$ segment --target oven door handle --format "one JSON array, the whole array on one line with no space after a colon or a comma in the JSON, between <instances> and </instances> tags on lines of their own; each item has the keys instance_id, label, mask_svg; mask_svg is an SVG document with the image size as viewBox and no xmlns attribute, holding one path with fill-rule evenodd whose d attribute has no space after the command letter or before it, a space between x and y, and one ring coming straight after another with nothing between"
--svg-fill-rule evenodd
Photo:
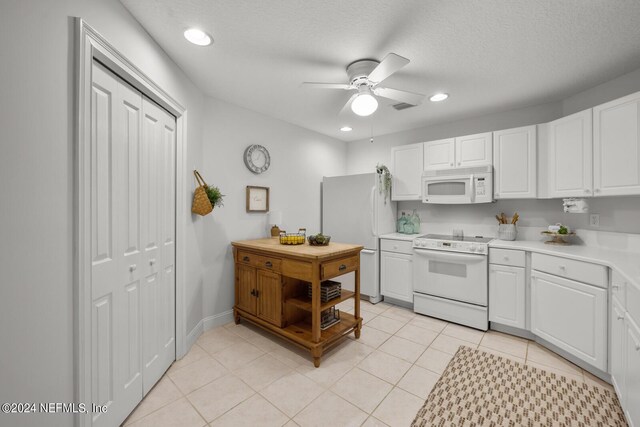
<instances>
[{"instance_id":1,"label":"oven door handle","mask_svg":"<svg viewBox=\"0 0 640 427\"><path fill-rule=\"evenodd\" d=\"M420 249L414 249L414 253L418 255L426 257L434 260L443 261L457 261L480 262L484 262L486 259L486 255L458 253L456 252L439 251Z\"/></svg>"}]
</instances>

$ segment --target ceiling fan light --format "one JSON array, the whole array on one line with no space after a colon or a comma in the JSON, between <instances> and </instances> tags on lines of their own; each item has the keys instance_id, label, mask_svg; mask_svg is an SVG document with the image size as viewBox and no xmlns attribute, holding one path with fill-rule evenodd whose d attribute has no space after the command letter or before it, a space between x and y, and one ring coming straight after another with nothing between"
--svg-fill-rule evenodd
<instances>
[{"instance_id":1,"label":"ceiling fan light","mask_svg":"<svg viewBox=\"0 0 640 427\"><path fill-rule=\"evenodd\" d=\"M207 46L212 43L212 39L210 35L203 31L199 29L193 28L189 28L184 33L184 37L190 42L196 45L201 46Z\"/></svg>"},{"instance_id":2,"label":"ceiling fan light","mask_svg":"<svg viewBox=\"0 0 640 427\"><path fill-rule=\"evenodd\" d=\"M438 102L446 100L449 96L448 94L444 93L437 93L428 98L433 102Z\"/></svg>"},{"instance_id":3,"label":"ceiling fan light","mask_svg":"<svg viewBox=\"0 0 640 427\"><path fill-rule=\"evenodd\" d=\"M360 116L368 116L372 114L377 110L378 106L378 102L374 96L369 93L361 93L352 101L351 108L354 113Z\"/></svg>"}]
</instances>

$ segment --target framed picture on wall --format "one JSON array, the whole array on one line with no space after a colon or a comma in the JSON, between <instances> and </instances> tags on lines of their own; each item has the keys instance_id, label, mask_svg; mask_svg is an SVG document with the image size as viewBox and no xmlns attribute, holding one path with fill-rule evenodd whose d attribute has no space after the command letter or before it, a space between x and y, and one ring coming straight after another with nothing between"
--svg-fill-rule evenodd
<instances>
[{"instance_id":1,"label":"framed picture on wall","mask_svg":"<svg viewBox=\"0 0 640 427\"><path fill-rule=\"evenodd\" d=\"M269 187L247 186L246 189L246 212L269 212Z\"/></svg>"}]
</instances>

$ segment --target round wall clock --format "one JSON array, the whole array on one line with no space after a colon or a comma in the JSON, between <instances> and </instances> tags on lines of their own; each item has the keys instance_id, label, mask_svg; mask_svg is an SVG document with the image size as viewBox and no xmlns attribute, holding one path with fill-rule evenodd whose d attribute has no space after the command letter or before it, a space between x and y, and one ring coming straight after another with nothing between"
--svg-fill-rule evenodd
<instances>
[{"instance_id":1,"label":"round wall clock","mask_svg":"<svg viewBox=\"0 0 640 427\"><path fill-rule=\"evenodd\" d=\"M268 151L264 146L255 144L254 145L250 145L245 149L244 156L244 161L247 168L253 173L258 174L265 172L269 168L270 164L270 155Z\"/></svg>"}]
</instances>

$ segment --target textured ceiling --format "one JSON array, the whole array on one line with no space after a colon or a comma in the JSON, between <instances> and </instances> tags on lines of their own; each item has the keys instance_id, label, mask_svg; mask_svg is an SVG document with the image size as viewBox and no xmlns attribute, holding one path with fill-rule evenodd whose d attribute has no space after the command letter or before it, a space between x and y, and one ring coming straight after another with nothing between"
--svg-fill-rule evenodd
<instances>
[{"instance_id":1,"label":"textured ceiling","mask_svg":"<svg viewBox=\"0 0 640 427\"><path fill-rule=\"evenodd\" d=\"M204 93L214 97L244 107L347 141L365 138L372 133L379 135L477 115L559 100L585 89L640 67L640 0L439 0L307 0L121 0L124 5ZM392 101L382 100L379 110L367 119L350 114L338 116L339 111L350 96L350 92L301 88L299 83L306 81L346 83L345 66L359 58L381 59L390 51L409 58L411 63L384 82L386 86L430 95L441 90L452 96L442 103L426 102L420 106L402 111L391 109ZM189 44L181 34L191 25L201 28L213 35L214 44L204 48ZM349 134L338 131L344 124L354 128Z\"/></svg>"}]
</instances>

